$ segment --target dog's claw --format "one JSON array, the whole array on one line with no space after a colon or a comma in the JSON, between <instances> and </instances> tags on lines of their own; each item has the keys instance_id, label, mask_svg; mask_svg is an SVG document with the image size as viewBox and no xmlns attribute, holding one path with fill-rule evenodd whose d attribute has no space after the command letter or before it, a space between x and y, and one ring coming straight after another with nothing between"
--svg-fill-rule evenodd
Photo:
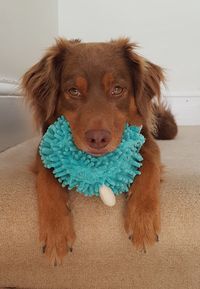
<instances>
[{"instance_id":1,"label":"dog's claw","mask_svg":"<svg viewBox=\"0 0 200 289\"><path fill-rule=\"evenodd\" d=\"M46 250L46 245L42 246L42 253L44 254Z\"/></svg>"},{"instance_id":2,"label":"dog's claw","mask_svg":"<svg viewBox=\"0 0 200 289\"><path fill-rule=\"evenodd\" d=\"M147 253L145 245L143 245L143 250L142 251L145 255Z\"/></svg>"},{"instance_id":3,"label":"dog's claw","mask_svg":"<svg viewBox=\"0 0 200 289\"><path fill-rule=\"evenodd\" d=\"M127 200L129 196L128 193L125 193L125 199Z\"/></svg>"},{"instance_id":4,"label":"dog's claw","mask_svg":"<svg viewBox=\"0 0 200 289\"><path fill-rule=\"evenodd\" d=\"M129 235L128 239L129 237L129 240L133 240L133 235Z\"/></svg>"},{"instance_id":5,"label":"dog's claw","mask_svg":"<svg viewBox=\"0 0 200 289\"><path fill-rule=\"evenodd\" d=\"M69 249L70 252L73 252L73 248L71 246Z\"/></svg>"},{"instance_id":6,"label":"dog's claw","mask_svg":"<svg viewBox=\"0 0 200 289\"><path fill-rule=\"evenodd\" d=\"M69 202L68 203L67 201L66 206L69 211L70 213L71 211L71 210Z\"/></svg>"},{"instance_id":7,"label":"dog's claw","mask_svg":"<svg viewBox=\"0 0 200 289\"><path fill-rule=\"evenodd\" d=\"M57 265L57 261L55 259L54 263L54 267L58 266Z\"/></svg>"},{"instance_id":8,"label":"dog's claw","mask_svg":"<svg viewBox=\"0 0 200 289\"><path fill-rule=\"evenodd\" d=\"M156 242L159 242L159 237L156 233Z\"/></svg>"}]
</instances>

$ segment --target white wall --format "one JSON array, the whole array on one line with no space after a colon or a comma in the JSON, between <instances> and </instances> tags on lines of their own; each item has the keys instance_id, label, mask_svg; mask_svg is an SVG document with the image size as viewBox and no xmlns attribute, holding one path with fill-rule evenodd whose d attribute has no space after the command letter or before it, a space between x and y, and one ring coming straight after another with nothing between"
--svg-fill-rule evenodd
<instances>
[{"instance_id":1,"label":"white wall","mask_svg":"<svg viewBox=\"0 0 200 289\"><path fill-rule=\"evenodd\" d=\"M86 41L103 41L122 36L128 36L134 41L139 42L142 48L138 51L151 60L167 69L168 89L166 93L172 97L170 102L180 124L200 124L200 30L200 0L125 0L121 1L113 0L76 0L70 1L62 0L58 0L59 26L59 34L68 38L80 38ZM185 118L185 109L181 111L182 106L188 108L188 113ZM192 108L194 107L197 114L193 118ZM182 98L183 95L187 98Z\"/></svg>"},{"instance_id":2,"label":"white wall","mask_svg":"<svg viewBox=\"0 0 200 289\"><path fill-rule=\"evenodd\" d=\"M86 41L102 41L125 35L130 36L132 40L139 42L142 46L141 53L168 69L169 86L172 91L195 91L200 90L200 12L200 0L194 0L125 0L121 1L111 0L83 0L72 0L74 1L59 0L59 34L70 38L79 37Z\"/></svg>"},{"instance_id":3,"label":"white wall","mask_svg":"<svg viewBox=\"0 0 200 289\"><path fill-rule=\"evenodd\" d=\"M18 79L30 66L36 62L44 51L54 40L58 33L58 9L56 0L0 0L0 82L5 79L12 80Z\"/></svg>"}]
</instances>

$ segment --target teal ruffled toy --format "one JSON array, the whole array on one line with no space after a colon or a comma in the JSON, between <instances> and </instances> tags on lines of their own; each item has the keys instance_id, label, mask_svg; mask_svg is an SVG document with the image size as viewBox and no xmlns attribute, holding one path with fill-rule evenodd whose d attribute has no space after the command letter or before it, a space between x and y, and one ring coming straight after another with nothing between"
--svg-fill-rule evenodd
<instances>
[{"instance_id":1,"label":"teal ruffled toy","mask_svg":"<svg viewBox=\"0 0 200 289\"><path fill-rule=\"evenodd\" d=\"M61 116L51 125L49 127L42 139L39 148L39 152L44 166L49 169L53 169L53 173L63 187L68 186L69 190L75 188L78 192L82 193L86 196L100 195L105 202L105 194L110 194L111 198L110 205L116 203L112 197L128 191L131 184L134 180L135 176L140 174L139 168L141 167L143 158L139 152L141 147L145 141L144 136L140 133L141 127L126 125L124 130L122 139L120 144L115 151L111 152L99 157L95 157L80 150L74 144L69 124L65 117Z\"/></svg>"}]
</instances>

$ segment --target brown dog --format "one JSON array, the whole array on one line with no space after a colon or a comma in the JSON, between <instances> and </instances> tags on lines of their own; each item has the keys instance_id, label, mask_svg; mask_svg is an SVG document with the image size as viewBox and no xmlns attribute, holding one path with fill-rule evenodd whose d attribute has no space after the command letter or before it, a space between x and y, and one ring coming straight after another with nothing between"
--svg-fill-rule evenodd
<instances>
[{"instance_id":1,"label":"brown dog","mask_svg":"<svg viewBox=\"0 0 200 289\"><path fill-rule=\"evenodd\" d=\"M25 94L33 109L36 122L44 133L50 124L56 120L58 116L64 115L69 122L71 127L74 141L78 148L92 155L99 156L112 151L117 147L121 140L123 129L126 122L143 126L142 132L146 140L141 152L144 159L141 174L136 179L130 190L125 213L125 229L134 246L145 250L145 245L151 245L158 240L158 234L160 230L160 211L159 198L161 171L160 152L153 136L169 139L176 135L177 129L173 116L161 106L153 105L151 100L155 95L159 100L160 92L160 83L164 81L163 71L160 67L148 61L136 53L134 44L129 43L128 39L122 39L105 43L82 43L78 40L70 41L59 39L56 44L48 50L45 56L24 75L22 85ZM44 168L38 156L37 159L37 187L39 211L40 240L44 243L45 254L54 262L61 262L68 250L72 250L72 246L75 238L71 213L67 205L68 201L68 193L60 185L49 170ZM159 121L158 126L159 130L156 132L155 128L156 120L155 115Z\"/></svg>"}]
</instances>

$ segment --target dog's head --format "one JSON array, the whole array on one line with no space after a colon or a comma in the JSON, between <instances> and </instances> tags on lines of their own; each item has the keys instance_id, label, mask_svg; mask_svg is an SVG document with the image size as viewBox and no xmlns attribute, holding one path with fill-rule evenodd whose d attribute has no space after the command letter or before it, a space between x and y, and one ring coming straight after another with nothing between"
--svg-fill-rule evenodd
<instances>
[{"instance_id":1,"label":"dog's head","mask_svg":"<svg viewBox=\"0 0 200 289\"><path fill-rule=\"evenodd\" d=\"M71 127L74 141L80 149L94 155L102 155L115 149L120 142L124 127L127 122L132 124L149 126L150 121L150 115L151 99L155 96L159 97L160 93L160 82L164 80L162 69L158 66L146 60L135 52L135 45L129 42L128 39L121 39L105 43L82 43L78 40L70 41L59 39L55 45L49 49L44 57L25 74L22 80L22 85L24 93L31 104L34 110L35 119L38 125L45 131L50 124L60 115L64 115L69 122Z\"/></svg>"}]
</instances>

